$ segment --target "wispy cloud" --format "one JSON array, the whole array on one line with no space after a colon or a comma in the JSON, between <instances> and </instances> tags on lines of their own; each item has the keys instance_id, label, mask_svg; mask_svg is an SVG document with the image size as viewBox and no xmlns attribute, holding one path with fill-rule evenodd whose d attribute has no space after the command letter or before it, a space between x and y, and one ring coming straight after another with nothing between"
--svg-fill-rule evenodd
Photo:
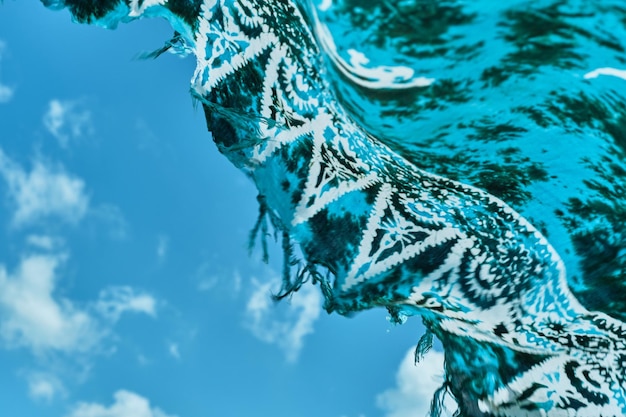
<instances>
[{"instance_id":1,"label":"wispy cloud","mask_svg":"<svg viewBox=\"0 0 626 417\"><path fill-rule=\"evenodd\" d=\"M40 401L50 402L59 397L64 397L67 393L64 385L55 375L45 372L31 372L27 374L27 378L29 395L33 400Z\"/></svg>"},{"instance_id":2,"label":"wispy cloud","mask_svg":"<svg viewBox=\"0 0 626 417\"><path fill-rule=\"evenodd\" d=\"M414 348L410 348L403 359L396 374L396 386L385 391L377 396L377 404L385 413L385 417L404 417L425 416L429 414L431 401L435 392L443 384L444 366L444 354L437 351L431 351L419 362L415 365L414 356ZM447 397L445 403L446 409L442 416L452 415L456 408L454 401Z\"/></svg>"},{"instance_id":3,"label":"wispy cloud","mask_svg":"<svg viewBox=\"0 0 626 417\"><path fill-rule=\"evenodd\" d=\"M109 238L116 240L123 240L128 237L130 228L129 224L120 208L112 204L105 203L89 209L89 218L95 220L106 228L106 233Z\"/></svg>"},{"instance_id":4,"label":"wispy cloud","mask_svg":"<svg viewBox=\"0 0 626 417\"><path fill-rule=\"evenodd\" d=\"M152 407L148 399L135 393L124 390L120 390L114 393L114 404L107 406L97 403L90 403L84 402L78 403L66 417L177 417L169 414L156 407Z\"/></svg>"},{"instance_id":5,"label":"wispy cloud","mask_svg":"<svg viewBox=\"0 0 626 417\"><path fill-rule=\"evenodd\" d=\"M94 131L91 112L85 108L79 101L74 101L53 99L49 102L47 110L43 117L43 123L49 133L57 139L61 147L66 148L69 144L71 140L75 140L87 135L92 135Z\"/></svg>"},{"instance_id":6,"label":"wispy cloud","mask_svg":"<svg viewBox=\"0 0 626 417\"><path fill-rule=\"evenodd\" d=\"M275 280L265 283L260 283L254 279L253 284L255 288L246 306L245 325L259 339L267 343L278 345L285 353L287 361L293 362L297 360L304 343L304 337L313 332L313 325L320 315L322 302L320 290L312 285L305 285L289 299L275 305L271 299L272 289L279 287L279 281Z\"/></svg>"},{"instance_id":7,"label":"wispy cloud","mask_svg":"<svg viewBox=\"0 0 626 417\"><path fill-rule=\"evenodd\" d=\"M215 271L217 262L213 261L203 261L200 265L196 270L194 274L194 278L197 283L197 290L203 292L212 290L218 284L220 280L219 278L220 274Z\"/></svg>"},{"instance_id":8,"label":"wispy cloud","mask_svg":"<svg viewBox=\"0 0 626 417\"><path fill-rule=\"evenodd\" d=\"M14 88L7 85L3 84L0 79L0 103L8 103L13 98L15 90ZM6 50L6 43L0 39L0 63L1 63Z\"/></svg>"},{"instance_id":9,"label":"wispy cloud","mask_svg":"<svg viewBox=\"0 0 626 417\"><path fill-rule=\"evenodd\" d=\"M58 253L25 255L13 272L8 272L4 265L0 263L0 339L7 348L25 347L29 349L38 356L49 353L81 354L90 355L100 352L103 339L112 334L113 326L124 313L144 314L156 318L157 302L153 296L126 286L109 287L101 291L98 300L78 305L70 299L56 294L59 280L58 271L68 258L66 254Z\"/></svg>"},{"instance_id":10,"label":"wispy cloud","mask_svg":"<svg viewBox=\"0 0 626 417\"><path fill-rule=\"evenodd\" d=\"M0 103L8 103L13 97L14 93L14 89L4 84L0 83Z\"/></svg>"},{"instance_id":11,"label":"wispy cloud","mask_svg":"<svg viewBox=\"0 0 626 417\"><path fill-rule=\"evenodd\" d=\"M168 346L168 351L170 355L176 359L180 359L181 357L179 347L177 343L169 343Z\"/></svg>"},{"instance_id":12,"label":"wispy cloud","mask_svg":"<svg viewBox=\"0 0 626 417\"><path fill-rule=\"evenodd\" d=\"M32 235L27 236L26 241L27 244L36 249L48 251L53 251L62 247L63 245L63 239L47 235L32 234Z\"/></svg>"},{"instance_id":13,"label":"wispy cloud","mask_svg":"<svg viewBox=\"0 0 626 417\"><path fill-rule=\"evenodd\" d=\"M162 149L162 146L158 137L152 128L148 124L144 119L140 118L135 121L134 129L135 131L133 135L137 142L137 148L142 151L147 151L155 155L159 155Z\"/></svg>"},{"instance_id":14,"label":"wispy cloud","mask_svg":"<svg viewBox=\"0 0 626 417\"><path fill-rule=\"evenodd\" d=\"M241 291L242 285L242 281L241 274L236 270L233 275L233 288L236 293L238 293Z\"/></svg>"},{"instance_id":15,"label":"wispy cloud","mask_svg":"<svg viewBox=\"0 0 626 417\"><path fill-rule=\"evenodd\" d=\"M68 299L54 295L57 278L57 270L64 261L66 255L31 255L23 258L14 272L10 273L0 264L0 336L3 342L10 347L28 347L36 353L42 353L49 350L71 353L88 351L94 347L104 334L87 311L81 309Z\"/></svg>"},{"instance_id":16,"label":"wispy cloud","mask_svg":"<svg viewBox=\"0 0 626 417\"><path fill-rule=\"evenodd\" d=\"M202 291L203 292L212 290L217 284L218 284L219 280L217 276L209 276L202 278L198 283L197 287L198 291Z\"/></svg>"},{"instance_id":17,"label":"wispy cloud","mask_svg":"<svg viewBox=\"0 0 626 417\"><path fill-rule=\"evenodd\" d=\"M142 313L156 318L156 310L157 300L151 295L143 292L139 292L129 286L115 286L104 289L100 292L98 301L96 303L96 310L105 317L114 322L119 320L122 314L127 312Z\"/></svg>"},{"instance_id":18,"label":"wispy cloud","mask_svg":"<svg viewBox=\"0 0 626 417\"><path fill-rule=\"evenodd\" d=\"M169 247L169 239L167 235L163 234L162 234L158 236L157 240L157 244L156 251L157 257L160 262L164 261L168 251Z\"/></svg>"},{"instance_id":19,"label":"wispy cloud","mask_svg":"<svg viewBox=\"0 0 626 417\"><path fill-rule=\"evenodd\" d=\"M20 227L40 220L44 218L57 217L69 223L78 223L87 212L89 205L89 198L85 190L85 184L83 180L66 172L62 165L54 166L39 159L35 160L31 171L29 172L11 159L0 148L0 174L8 185L8 194L15 208L12 221L14 227Z\"/></svg>"}]
</instances>

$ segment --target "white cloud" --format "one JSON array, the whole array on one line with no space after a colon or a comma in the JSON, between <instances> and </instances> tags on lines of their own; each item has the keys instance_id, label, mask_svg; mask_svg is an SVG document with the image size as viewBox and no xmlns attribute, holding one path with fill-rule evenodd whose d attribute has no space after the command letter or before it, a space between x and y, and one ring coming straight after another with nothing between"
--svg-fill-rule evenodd
<instances>
[{"instance_id":1,"label":"white cloud","mask_svg":"<svg viewBox=\"0 0 626 417\"><path fill-rule=\"evenodd\" d=\"M55 294L57 285L57 271L68 256L61 254L37 254L23 257L19 265L11 275L0 263L0 340L9 348L24 347L29 348L37 355L49 352L76 353L90 354L98 351L100 342L111 333L111 326L126 312L142 313L155 318L157 301L151 295L137 291L127 286L110 287L101 291L97 301L87 303L81 308L70 300ZM104 321L94 314L96 312L109 321Z\"/></svg>"},{"instance_id":2,"label":"white cloud","mask_svg":"<svg viewBox=\"0 0 626 417\"><path fill-rule=\"evenodd\" d=\"M151 407L149 400L135 393L124 390L118 390L114 395L115 402L109 407L96 403L81 402L65 417L175 417L174 415L170 415L155 407Z\"/></svg>"},{"instance_id":3,"label":"white cloud","mask_svg":"<svg viewBox=\"0 0 626 417\"><path fill-rule=\"evenodd\" d=\"M101 291L99 295L99 299L96 304L96 310L102 315L112 321L117 321L123 313L128 312L143 313L153 317L156 317L156 301L154 297L146 293L138 293L132 287L126 286L114 286Z\"/></svg>"},{"instance_id":4,"label":"white cloud","mask_svg":"<svg viewBox=\"0 0 626 417\"><path fill-rule=\"evenodd\" d=\"M40 160L34 160L32 171L28 172L5 155L0 148L0 174L8 184L9 195L15 206L15 211L13 215L13 225L19 227L50 217L58 217L69 223L78 223L88 211L89 199L85 192L85 184L83 180L66 172L62 166L54 167Z\"/></svg>"},{"instance_id":5,"label":"white cloud","mask_svg":"<svg viewBox=\"0 0 626 417\"><path fill-rule=\"evenodd\" d=\"M252 284L256 287L246 306L246 325L257 338L267 343L276 344L285 352L287 361L292 362L296 361L303 346L304 337L313 332L313 325L320 315L322 302L321 295L319 289L312 285L305 285L288 299L284 300L276 305L270 298L272 288L276 288L277 280L262 284L255 280Z\"/></svg>"},{"instance_id":6,"label":"white cloud","mask_svg":"<svg viewBox=\"0 0 626 417\"><path fill-rule=\"evenodd\" d=\"M444 354L437 351L431 351L419 362L415 365L414 358L414 348L410 348L400 365L396 375L396 386L383 392L377 396L377 405L385 411L385 417L404 417L427 416L430 410L430 404L436 390L442 385L444 378ZM442 416L452 415L456 408L454 401L446 396L445 409Z\"/></svg>"},{"instance_id":7,"label":"white cloud","mask_svg":"<svg viewBox=\"0 0 626 417\"><path fill-rule=\"evenodd\" d=\"M71 139L78 139L86 135L92 135L94 131L91 113L82 107L80 103L76 101L63 101L54 99L49 102L48 108L43 117L43 121L44 125L51 135L57 139L61 147L67 147Z\"/></svg>"},{"instance_id":8,"label":"white cloud","mask_svg":"<svg viewBox=\"0 0 626 417\"><path fill-rule=\"evenodd\" d=\"M98 329L97 323L84 311L75 306L70 300L55 295L56 271L65 258L65 255L31 255L22 259L17 269L10 275L2 264L0 265L0 337L8 347L27 347L38 353L50 350L66 352L85 352L90 350L103 335Z\"/></svg>"},{"instance_id":9,"label":"white cloud","mask_svg":"<svg viewBox=\"0 0 626 417\"><path fill-rule=\"evenodd\" d=\"M50 402L57 397L66 395L66 389L60 380L54 374L39 372L34 372L27 375L29 395L32 399L41 401Z\"/></svg>"}]
</instances>

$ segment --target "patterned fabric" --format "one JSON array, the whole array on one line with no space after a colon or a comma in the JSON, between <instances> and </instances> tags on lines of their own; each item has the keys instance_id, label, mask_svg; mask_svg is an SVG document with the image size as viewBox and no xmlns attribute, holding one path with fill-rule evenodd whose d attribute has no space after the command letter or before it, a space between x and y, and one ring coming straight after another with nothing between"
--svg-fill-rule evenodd
<instances>
[{"instance_id":1,"label":"patterned fabric","mask_svg":"<svg viewBox=\"0 0 626 417\"><path fill-rule=\"evenodd\" d=\"M109 0L105 1L43 0L51 8L68 7L77 20L109 27L144 16L166 16L177 33L169 45L194 52L198 64L192 80L192 93L204 106L208 126L220 151L255 182L260 194L261 214L257 232L268 220L283 233L286 258L284 292L294 291L308 279L320 284L329 310L345 314L378 306L386 307L399 322L406 316L420 315L430 331L442 341L446 356L446 388L455 396L462 416L626 416L626 327L622 321L624 309L609 315L591 302L593 309L584 308L570 290L574 282L567 269L583 276L580 294L593 290L594 281L586 278L581 252L567 253L568 265L549 240L521 212L526 211L539 220L541 212L533 205L536 189L515 184L520 189L498 192L499 181L476 181L469 172L445 174L446 150L437 155L436 146L414 139L406 145L364 129L338 100L329 73L336 70L366 89L379 89L383 84L354 76L358 71L354 64L347 64L324 33L312 6L292 0ZM599 210L621 227L623 218L608 193L605 199L578 200L590 210L570 210L546 216L566 238L557 237L559 248L580 245L580 234L594 240L582 223ZM595 146L584 170L595 173L585 184L599 190L610 175L604 168L626 174L622 131ZM485 139L503 132L514 138L530 131L501 123L491 130L489 119L481 124L439 123L443 141L453 130L467 133L470 126L481 138L486 155L502 149ZM531 117L544 133L586 135L586 131L552 129L550 120L542 120L538 108L521 103L505 116ZM494 66L485 82L501 86L516 70ZM403 84L400 89L445 88L441 80L422 78ZM559 9L566 2L557 2L551 10L556 20L585 12ZM303 254L299 270L292 271L295 242ZM623 261L624 241L619 241L616 265ZM568 96L552 96L551 104L558 107ZM538 47L532 38L519 52ZM617 232L616 226L596 224L599 229ZM336 69L325 68L323 51ZM482 101L460 100L476 109ZM560 118L577 117L562 109ZM623 8L604 12L626 15ZM577 166L572 166L571 178L577 179ZM483 165L471 172L489 172ZM521 14L532 6L522 2ZM598 165L596 156L609 158ZM397 88L392 79L387 89ZM548 59L538 54L534 60Z\"/></svg>"}]
</instances>

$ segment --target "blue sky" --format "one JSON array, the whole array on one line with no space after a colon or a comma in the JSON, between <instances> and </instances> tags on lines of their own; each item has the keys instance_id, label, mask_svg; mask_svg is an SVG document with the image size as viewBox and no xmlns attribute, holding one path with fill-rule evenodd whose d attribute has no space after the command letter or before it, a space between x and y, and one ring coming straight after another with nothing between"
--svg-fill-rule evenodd
<instances>
[{"instance_id":1,"label":"blue sky","mask_svg":"<svg viewBox=\"0 0 626 417\"><path fill-rule=\"evenodd\" d=\"M424 415L432 393L440 381L442 354L434 352L417 368L410 357L422 330L417 318L400 327L389 324L384 310L366 312L349 318L324 313L319 290L310 286L275 306L269 296L277 287L282 258L275 244L269 265L262 264L258 251L248 256L247 237L256 219L255 187L217 152L207 131L201 109L195 109L187 89L195 61L167 54L154 61L137 59L139 53L158 49L172 32L164 21L139 21L111 31L71 23L67 12L51 12L35 1L6 1L0 7L0 273L0 415L10 417L203 417L208 416L399 417Z\"/></svg>"}]
</instances>

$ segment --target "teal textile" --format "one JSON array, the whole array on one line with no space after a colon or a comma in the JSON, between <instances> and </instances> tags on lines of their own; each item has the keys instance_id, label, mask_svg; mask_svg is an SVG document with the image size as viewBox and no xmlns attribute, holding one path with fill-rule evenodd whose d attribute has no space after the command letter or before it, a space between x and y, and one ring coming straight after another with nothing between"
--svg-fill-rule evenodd
<instances>
[{"instance_id":1,"label":"teal textile","mask_svg":"<svg viewBox=\"0 0 626 417\"><path fill-rule=\"evenodd\" d=\"M626 416L626 283L626 105L626 8L618 1L473 1L324 1L316 5L294 0L105 0L42 0L48 8L69 8L76 21L110 28L143 17L168 18L176 34L154 57L168 50L196 55L197 67L191 81L192 95L202 104L211 136L222 153L249 176L258 188L261 212L251 240L272 225L282 237L285 259L283 297L309 280L321 286L327 310L345 314L382 305L398 321L419 314L430 331L418 346L419 353L427 349L431 332L443 342L446 360L446 381L440 393L451 392L462 416ZM433 402L433 414L439 413L440 394Z\"/></svg>"}]
</instances>

